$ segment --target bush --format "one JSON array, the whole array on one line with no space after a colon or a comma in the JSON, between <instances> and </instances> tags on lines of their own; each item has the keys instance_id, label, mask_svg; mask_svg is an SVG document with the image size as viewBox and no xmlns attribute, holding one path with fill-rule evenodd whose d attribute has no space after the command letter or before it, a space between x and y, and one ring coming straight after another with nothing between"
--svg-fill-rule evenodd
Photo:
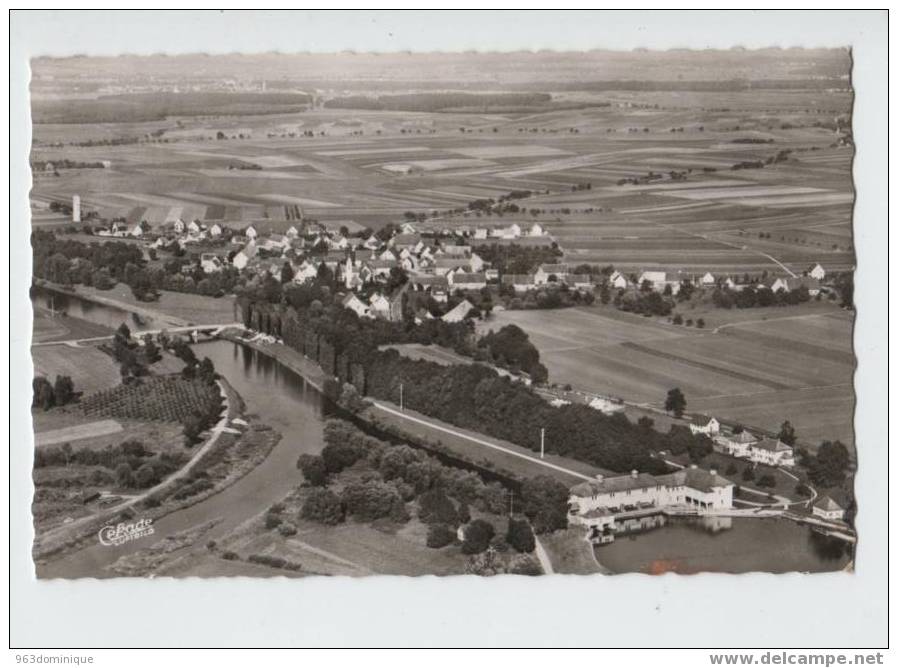
<instances>
[{"instance_id":1,"label":"bush","mask_svg":"<svg viewBox=\"0 0 898 668\"><path fill-rule=\"evenodd\" d=\"M274 529L278 527L283 523L283 519L280 515L275 513L269 512L265 518L265 528L269 530Z\"/></svg>"},{"instance_id":2,"label":"bush","mask_svg":"<svg viewBox=\"0 0 898 668\"><path fill-rule=\"evenodd\" d=\"M765 474L760 477L757 482L758 486L772 488L776 486L776 482L775 477L771 474Z\"/></svg>"},{"instance_id":3,"label":"bush","mask_svg":"<svg viewBox=\"0 0 898 668\"><path fill-rule=\"evenodd\" d=\"M372 521L389 515L396 501L400 499L399 494L393 486L377 480L369 480L371 481L351 483L344 488L341 498L347 514L352 516L361 521Z\"/></svg>"},{"instance_id":4,"label":"bush","mask_svg":"<svg viewBox=\"0 0 898 668\"><path fill-rule=\"evenodd\" d=\"M227 560L239 560L239 556L236 552L232 551L226 551L221 554L221 558Z\"/></svg>"},{"instance_id":5,"label":"bush","mask_svg":"<svg viewBox=\"0 0 898 668\"><path fill-rule=\"evenodd\" d=\"M509 573L518 575L535 576L542 575L543 571L541 566L537 559L529 555L521 554L513 557L510 561L508 568Z\"/></svg>"},{"instance_id":6,"label":"bush","mask_svg":"<svg viewBox=\"0 0 898 668\"><path fill-rule=\"evenodd\" d=\"M435 548L441 548L452 543L456 540L456 533L450 527L445 524L432 524L428 530L426 543L428 547Z\"/></svg>"},{"instance_id":7,"label":"bush","mask_svg":"<svg viewBox=\"0 0 898 668\"><path fill-rule=\"evenodd\" d=\"M301 516L306 519L328 525L335 525L344 522L344 511L339 497L329 489L323 488L316 488L309 493L301 509Z\"/></svg>"},{"instance_id":8,"label":"bush","mask_svg":"<svg viewBox=\"0 0 898 668\"><path fill-rule=\"evenodd\" d=\"M429 491L419 497L418 502L418 516L422 522L430 524L444 524L456 527L459 523L459 517L455 507L452 502L442 489L437 488Z\"/></svg>"},{"instance_id":9,"label":"bush","mask_svg":"<svg viewBox=\"0 0 898 668\"><path fill-rule=\"evenodd\" d=\"M319 487L327 484L328 478L328 473L327 468L321 456L308 454L303 453L298 459L296 467L301 470L304 477L310 485Z\"/></svg>"},{"instance_id":10,"label":"bush","mask_svg":"<svg viewBox=\"0 0 898 668\"><path fill-rule=\"evenodd\" d=\"M464 538L461 549L464 554L478 554L486 550L489 546L492 539L495 534L495 530L492 524L482 519L476 519L464 527Z\"/></svg>"},{"instance_id":11,"label":"bush","mask_svg":"<svg viewBox=\"0 0 898 668\"><path fill-rule=\"evenodd\" d=\"M755 480L755 474L753 468L750 466L746 466L743 470L741 475L742 479L747 482Z\"/></svg>"},{"instance_id":12,"label":"bush","mask_svg":"<svg viewBox=\"0 0 898 668\"><path fill-rule=\"evenodd\" d=\"M533 552L535 548L535 538L532 530L527 520L522 519L510 518L506 535L506 542L518 552L527 553Z\"/></svg>"},{"instance_id":13,"label":"bush","mask_svg":"<svg viewBox=\"0 0 898 668\"><path fill-rule=\"evenodd\" d=\"M292 523L284 522L278 527L278 531L281 535L286 537L296 535L298 529Z\"/></svg>"}]
</instances>

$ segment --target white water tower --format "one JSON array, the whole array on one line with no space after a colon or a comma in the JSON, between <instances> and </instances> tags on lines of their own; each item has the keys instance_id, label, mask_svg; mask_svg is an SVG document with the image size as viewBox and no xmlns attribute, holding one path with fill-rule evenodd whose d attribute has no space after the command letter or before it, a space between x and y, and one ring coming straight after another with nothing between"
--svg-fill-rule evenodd
<instances>
[{"instance_id":1,"label":"white water tower","mask_svg":"<svg viewBox=\"0 0 898 668\"><path fill-rule=\"evenodd\" d=\"M79 195L74 195L72 199L72 219L73 223L81 223L81 203Z\"/></svg>"}]
</instances>

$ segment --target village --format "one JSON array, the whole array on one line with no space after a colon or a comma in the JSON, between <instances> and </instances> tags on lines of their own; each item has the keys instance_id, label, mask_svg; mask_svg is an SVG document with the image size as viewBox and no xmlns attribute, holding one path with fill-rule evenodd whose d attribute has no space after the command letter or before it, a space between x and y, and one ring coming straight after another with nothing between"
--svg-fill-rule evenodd
<instances>
[{"instance_id":1,"label":"village","mask_svg":"<svg viewBox=\"0 0 898 668\"><path fill-rule=\"evenodd\" d=\"M143 221L130 227L118 220L90 229L98 237L139 240L152 260L165 252L196 259L181 266L182 273L212 275L229 268L249 283L271 280L303 286L327 277L344 291L339 303L358 317L398 322L411 315L417 324L436 317L449 324L488 317L493 309L503 310L501 297L560 291L579 295L590 303L598 291L615 291L618 299L628 293L654 293L671 299L686 290L711 289L739 292L750 286L781 295L803 291L806 300L832 290L823 284L827 271L817 262L801 275L751 277L699 275L653 269L627 274L610 267L575 267L564 261L563 251L543 224L442 228L432 224L423 230L411 220L390 224L375 234L350 220L329 221L325 224L305 219L298 208L295 221L281 233L261 222L236 229L217 223L178 220L155 228ZM715 470L667 460L678 471L654 476L636 471L619 477L597 476L595 480L574 485L570 491L568 522L586 529L587 540L597 545L609 543L618 535L661 527L672 517L701 516L726 529L729 518L743 516L787 516L839 535L851 535L844 518L846 510L827 495L795 500L782 496L746 501L746 492L734 500L735 483ZM756 436L742 426L695 414L688 425L691 433L709 438L714 452L756 466L784 470L789 478L797 463L794 447L767 433ZM510 253L520 246L542 249L553 261L536 263L528 274L504 273L483 258L490 246L501 245ZM583 403L608 416L625 412L625 401L592 394ZM570 405L569 394L544 384L539 391L554 408ZM72 204L72 223L80 223L80 201L76 195ZM511 374L512 379L530 386L532 381L526 371ZM747 487L749 493L761 496L763 492Z\"/></svg>"}]
</instances>

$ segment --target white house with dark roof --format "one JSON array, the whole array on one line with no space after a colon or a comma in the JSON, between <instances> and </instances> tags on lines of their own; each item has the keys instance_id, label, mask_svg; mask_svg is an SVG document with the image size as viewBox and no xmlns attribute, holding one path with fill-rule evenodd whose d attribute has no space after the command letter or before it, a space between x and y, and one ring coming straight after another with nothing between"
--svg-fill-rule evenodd
<instances>
[{"instance_id":1,"label":"white house with dark roof","mask_svg":"<svg viewBox=\"0 0 898 668\"><path fill-rule=\"evenodd\" d=\"M356 313L360 317L365 317L369 318L372 317L369 307L354 294L350 293L342 300L342 306Z\"/></svg>"},{"instance_id":2,"label":"white house with dark roof","mask_svg":"<svg viewBox=\"0 0 898 668\"><path fill-rule=\"evenodd\" d=\"M567 277L570 271L569 264L558 263L556 264L540 264L533 276L534 282L538 285L546 285L554 275L557 283L563 282Z\"/></svg>"},{"instance_id":3,"label":"white house with dark roof","mask_svg":"<svg viewBox=\"0 0 898 668\"><path fill-rule=\"evenodd\" d=\"M823 519L834 521L839 521L844 520L845 510L829 496L824 495L815 502L812 507L812 514Z\"/></svg>"},{"instance_id":4,"label":"white house with dark roof","mask_svg":"<svg viewBox=\"0 0 898 668\"><path fill-rule=\"evenodd\" d=\"M825 277L826 273L823 267L818 263L815 264L806 271L807 276L811 277L821 282Z\"/></svg>"},{"instance_id":5,"label":"white house with dark roof","mask_svg":"<svg viewBox=\"0 0 898 668\"><path fill-rule=\"evenodd\" d=\"M250 241L239 251L234 256L231 264L239 270L245 269L252 259L256 257L258 250L254 242Z\"/></svg>"},{"instance_id":6,"label":"white house with dark roof","mask_svg":"<svg viewBox=\"0 0 898 668\"><path fill-rule=\"evenodd\" d=\"M677 510L705 514L732 509L734 483L718 475L715 470L705 471L693 466L663 475L651 475L634 470L628 475L610 477L596 476L595 480L586 481L570 487L568 519L570 523L587 527L590 531L589 538L603 543L612 540L615 532L634 522L650 521L642 527L655 526L654 518L666 511Z\"/></svg>"},{"instance_id":7,"label":"white house with dark roof","mask_svg":"<svg viewBox=\"0 0 898 668\"><path fill-rule=\"evenodd\" d=\"M608 283L612 288L621 289L626 289L629 285L629 281L624 274L616 270L609 276Z\"/></svg>"},{"instance_id":8,"label":"white house with dark roof","mask_svg":"<svg viewBox=\"0 0 898 668\"><path fill-rule=\"evenodd\" d=\"M749 446L759 440L748 431L743 430L738 433L728 435L720 434L714 438L714 449L725 454L740 458L749 458Z\"/></svg>"},{"instance_id":9,"label":"white house with dark roof","mask_svg":"<svg viewBox=\"0 0 898 668\"><path fill-rule=\"evenodd\" d=\"M677 273L662 271L643 271L638 278L638 282L640 286L646 281L655 291L663 291L669 286L671 289L672 294L677 294L680 289L682 277Z\"/></svg>"},{"instance_id":10,"label":"white house with dark roof","mask_svg":"<svg viewBox=\"0 0 898 668\"><path fill-rule=\"evenodd\" d=\"M692 419L690 425L690 429L693 434L704 434L712 438L720 433L720 423L715 417L697 416Z\"/></svg>"},{"instance_id":11,"label":"white house with dark roof","mask_svg":"<svg viewBox=\"0 0 898 668\"><path fill-rule=\"evenodd\" d=\"M778 439L766 438L748 445L748 459L751 461L772 466L794 466L795 462L793 449Z\"/></svg>"}]
</instances>

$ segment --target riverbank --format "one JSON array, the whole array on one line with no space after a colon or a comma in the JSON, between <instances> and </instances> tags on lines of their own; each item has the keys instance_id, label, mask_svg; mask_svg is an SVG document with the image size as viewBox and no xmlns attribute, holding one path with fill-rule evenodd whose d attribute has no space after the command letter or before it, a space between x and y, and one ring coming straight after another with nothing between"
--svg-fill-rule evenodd
<instances>
[{"instance_id":1,"label":"riverbank","mask_svg":"<svg viewBox=\"0 0 898 668\"><path fill-rule=\"evenodd\" d=\"M223 416L209 431L204 441L185 465L157 485L100 512L61 526L36 537L33 552L36 565L40 566L46 561L64 560L67 556L95 545L95 536L103 526L120 521L128 521L139 514L141 519L148 519L154 522L187 509L227 489L265 460L280 438L279 434L265 425L243 419L245 404L234 388L223 378L217 382L223 398Z\"/></svg>"},{"instance_id":2,"label":"riverbank","mask_svg":"<svg viewBox=\"0 0 898 668\"><path fill-rule=\"evenodd\" d=\"M298 352L281 343L275 342L264 335L258 335L248 338L244 338L241 332L235 329L225 329L218 334L219 338L243 345L256 351L280 363L303 378L307 383L318 391L324 393L324 382L331 378L323 371L319 365Z\"/></svg>"}]
</instances>

